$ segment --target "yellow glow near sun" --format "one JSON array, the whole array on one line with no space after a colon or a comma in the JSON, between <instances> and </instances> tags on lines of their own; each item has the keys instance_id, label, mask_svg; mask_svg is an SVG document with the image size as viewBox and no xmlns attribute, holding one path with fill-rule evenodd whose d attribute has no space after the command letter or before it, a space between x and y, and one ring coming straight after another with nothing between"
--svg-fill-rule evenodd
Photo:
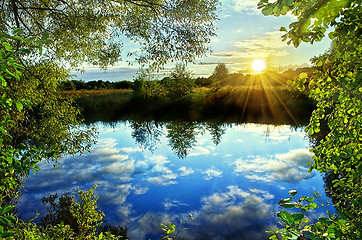
<instances>
[{"instance_id":1,"label":"yellow glow near sun","mask_svg":"<svg viewBox=\"0 0 362 240\"><path fill-rule=\"evenodd\" d=\"M254 72L259 73L263 71L266 67L266 64L264 60L262 59L255 59L252 64L252 69Z\"/></svg>"}]
</instances>

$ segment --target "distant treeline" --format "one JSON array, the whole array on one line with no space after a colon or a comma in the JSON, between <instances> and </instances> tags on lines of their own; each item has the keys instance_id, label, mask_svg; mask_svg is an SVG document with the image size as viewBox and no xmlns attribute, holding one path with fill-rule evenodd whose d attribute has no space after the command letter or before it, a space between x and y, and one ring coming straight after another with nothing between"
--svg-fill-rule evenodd
<instances>
[{"instance_id":1,"label":"distant treeline","mask_svg":"<svg viewBox=\"0 0 362 240\"><path fill-rule=\"evenodd\" d=\"M282 73L280 73L273 71L269 71L256 76L252 74L235 73L231 74L225 73L215 73L208 77L204 77L190 78L187 80L191 82L192 87L213 87L216 83L220 86L232 86L259 87L266 83L268 87L286 87L288 80L292 80L297 77L300 73L305 72L312 74L313 68L307 68L290 69ZM90 90L115 89L137 89L137 81L130 81L126 80L113 82L100 80L87 81L79 80L68 80L61 83L61 90L67 91ZM172 76L167 76L160 80L152 79L153 84L168 85L173 82ZM267 81L263 81L263 79L267 79Z\"/></svg>"},{"instance_id":2,"label":"distant treeline","mask_svg":"<svg viewBox=\"0 0 362 240\"><path fill-rule=\"evenodd\" d=\"M114 82L99 80L95 80L86 82L82 80L66 80L68 81L63 81L61 84L61 90L67 91L86 90L92 90L113 89L130 89L132 84L132 81L128 81L126 80Z\"/></svg>"}]
</instances>

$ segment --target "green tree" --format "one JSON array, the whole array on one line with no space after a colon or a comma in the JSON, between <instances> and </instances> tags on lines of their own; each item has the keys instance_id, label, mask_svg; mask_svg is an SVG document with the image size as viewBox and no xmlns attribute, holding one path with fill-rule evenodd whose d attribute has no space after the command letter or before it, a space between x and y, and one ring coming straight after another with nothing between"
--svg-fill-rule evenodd
<instances>
[{"instance_id":1,"label":"green tree","mask_svg":"<svg viewBox=\"0 0 362 240\"><path fill-rule=\"evenodd\" d=\"M120 60L122 55L122 39L127 38L140 44L140 52L132 52L138 62L144 64L150 64L155 67L165 64L168 60L177 61L189 61L204 54L209 50L206 45L215 34L216 12L218 5L217 0L126 0L98 0L94 1L82 0L55 0L51 1L35 0L5 0L1 2L0 17L0 31L10 33L14 27L24 29L23 36L39 36L45 33L49 36L50 43L47 47L47 56L61 63L65 60L73 66L77 66L85 62L96 65L105 66L112 64Z\"/></svg>"},{"instance_id":2,"label":"green tree","mask_svg":"<svg viewBox=\"0 0 362 240\"><path fill-rule=\"evenodd\" d=\"M21 184L22 178L28 176L30 172L40 170L36 164L45 159L56 160L64 154L73 154L86 149L91 145L92 130L80 129L77 109L73 107L70 100L60 98L57 92L59 84L58 79L68 74L56 65L40 62L32 63L30 58L19 58L34 51L34 49L41 49L41 45L45 43L45 39L33 38L25 39L19 36L20 30L15 30L12 35L0 32L0 93L1 97L0 102L0 216L0 237L12 236L13 224L17 221L12 212L14 208L11 204ZM19 42L28 48L19 47Z\"/></svg>"},{"instance_id":3,"label":"green tree","mask_svg":"<svg viewBox=\"0 0 362 240\"><path fill-rule=\"evenodd\" d=\"M171 71L169 81L166 82L166 86L171 96L181 97L192 92L195 86L195 82L193 78L192 77L192 72L188 70L186 65L184 64L176 64L176 65Z\"/></svg>"},{"instance_id":4,"label":"green tree","mask_svg":"<svg viewBox=\"0 0 362 240\"><path fill-rule=\"evenodd\" d=\"M140 71L134 79L134 80L131 87L133 91L133 93L135 97L140 99L141 100L150 100L165 96L167 92L163 84L159 83L161 82L153 78L152 74L147 71Z\"/></svg>"},{"instance_id":5,"label":"green tree","mask_svg":"<svg viewBox=\"0 0 362 240\"><path fill-rule=\"evenodd\" d=\"M167 136L169 142L169 146L171 147L173 152L180 158L186 158L188 154L192 148L196 143L196 138L197 134L196 127L197 129L196 123L190 122L172 122L166 125L168 131Z\"/></svg>"},{"instance_id":6,"label":"green tree","mask_svg":"<svg viewBox=\"0 0 362 240\"><path fill-rule=\"evenodd\" d=\"M325 54L313 58L312 62L317 69L310 80L306 73L301 73L299 81L303 83L309 80L310 95L317 103L317 109L313 112L308 129L310 135L320 132L322 123L326 122L329 129L322 139L316 143L311 152L315 154L311 168L324 173L332 170L335 177L332 183L335 190L331 193L334 199L339 199L333 204L338 210L340 216L346 220L346 224L342 226L343 239L360 239L362 226L361 220L362 216L362 181L361 177L362 169L362 134L361 130L362 118L362 62L361 58L362 50L362 9L358 0L316 0L310 1L302 0L278 1L271 3L266 0L261 0L258 5L265 15L283 16L289 12L298 18L298 21L291 23L288 29L282 26L281 31L287 32L282 38L297 47L302 42L312 43L323 39L328 28L329 32L328 37L332 40L332 47Z\"/></svg>"},{"instance_id":7,"label":"green tree","mask_svg":"<svg viewBox=\"0 0 362 240\"><path fill-rule=\"evenodd\" d=\"M218 81L222 80L228 76L229 74L228 70L225 64L226 63L218 63L214 70L213 75L212 73L212 78L216 79L214 80L220 80Z\"/></svg>"}]
</instances>

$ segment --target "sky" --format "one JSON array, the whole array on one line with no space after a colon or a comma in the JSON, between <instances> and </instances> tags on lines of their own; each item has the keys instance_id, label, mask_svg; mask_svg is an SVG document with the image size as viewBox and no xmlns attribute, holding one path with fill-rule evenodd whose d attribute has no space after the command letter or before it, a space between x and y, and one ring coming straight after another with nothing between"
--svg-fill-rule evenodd
<instances>
[{"instance_id":1,"label":"sky","mask_svg":"<svg viewBox=\"0 0 362 240\"><path fill-rule=\"evenodd\" d=\"M326 37L320 42L312 44L302 43L297 49L280 40L283 33L279 31L280 27L286 26L297 20L292 16L283 16L279 17L269 16L265 16L256 7L259 0L220 0L221 4L217 26L217 36L212 38L210 45L212 52L201 58L196 59L194 63L187 66L193 73L195 77L207 77L211 75L217 63L225 63L230 73L246 73L251 71L251 65L253 60L261 58L265 60L269 68L273 68L280 71L309 65L311 57L324 53L330 47L330 40ZM137 64L129 65L125 60L107 68L109 69L105 72L94 66L86 66L84 74L77 73L76 79L88 81L93 80L106 80L111 81L132 80L141 67ZM167 75L174 65L168 63L163 71L157 73L159 79ZM124 42L124 60L127 59L126 55L128 51L135 48L134 44L130 42Z\"/></svg>"}]
</instances>

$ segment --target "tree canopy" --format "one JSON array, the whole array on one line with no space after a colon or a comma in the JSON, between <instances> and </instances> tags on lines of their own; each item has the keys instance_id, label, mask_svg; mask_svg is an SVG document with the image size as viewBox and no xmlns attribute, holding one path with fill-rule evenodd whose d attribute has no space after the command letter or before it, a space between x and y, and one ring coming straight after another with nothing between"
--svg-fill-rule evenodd
<instances>
[{"instance_id":1,"label":"tree canopy","mask_svg":"<svg viewBox=\"0 0 362 240\"><path fill-rule=\"evenodd\" d=\"M361 130L362 118L362 63L361 59L362 49L362 10L360 1L354 0L279 0L271 3L267 0L261 0L258 5L264 14L278 16L290 13L297 17L298 21L291 23L288 29L282 26L281 31L287 32L282 38L297 47L303 42L311 43L322 40L329 31L328 37L332 40L332 46L328 51L320 56L311 58L316 70L311 78L305 73L300 73L299 80L300 86L309 82L310 95L317 103L317 109L313 112L308 129L309 134L313 136L320 134L323 125L327 124L327 131L321 134L321 138L315 144L311 151L315 154L311 168L324 173L333 173L332 187L328 189L340 216L347 221L340 229L341 239L361 239L362 220L362 190L361 186L362 160L362 134Z\"/></svg>"},{"instance_id":2,"label":"tree canopy","mask_svg":"<svg viewBox=\"0 0 362 240\"><path fill-rule=\"evenodd\" d=\"M39 36L43 34L47 34L49 42L46 53L48 57L61 61L66 61L75 67L85 62L95 65L105 66L121 60L123 42L125 38L139 44L140 51L127 53L133 55L140 64L148 64L156 68L163 65L168 61L191 61L196 57L204 54L209 50L207 46L211 37L215 35L215 23L217 19L216 13L218 5L217 0L103 0L88 1L84 0L56 0L52 1L36 0L5 0L1 2L0 17L0 30L7 33L11 32L13 28L20 28L24 30L22 36L27 37Z\"/></svg>"}]
</instances>

